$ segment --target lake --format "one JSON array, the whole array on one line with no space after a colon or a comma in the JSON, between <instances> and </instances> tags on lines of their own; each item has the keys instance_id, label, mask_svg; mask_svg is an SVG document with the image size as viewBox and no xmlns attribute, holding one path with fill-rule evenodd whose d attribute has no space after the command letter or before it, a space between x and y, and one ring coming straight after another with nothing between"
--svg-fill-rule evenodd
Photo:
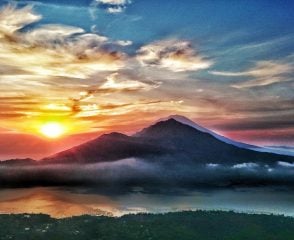
<instances>
[{"instance_id":1,"label":"lake","mask_svg":"<svg viewBox=\"0 0 294 240\"><path fill-rule=\"evenodd\" d=\"M239 212L255 213L280 214L290 216L294 216L294 195L292 190L283 189L261 188L255 188L195 190L182 190L163 192L154 192L146 191L141 188L134 188L130 191L126 192L99 191L99 189L83 188L37 187L39 188L5 189L0 190L0 213L44 213L56 218L75 216L86 214L95 215L120 216L125 214L143 212L158 213L187 210L233 210Z\"/></svg>"}]
</instances>

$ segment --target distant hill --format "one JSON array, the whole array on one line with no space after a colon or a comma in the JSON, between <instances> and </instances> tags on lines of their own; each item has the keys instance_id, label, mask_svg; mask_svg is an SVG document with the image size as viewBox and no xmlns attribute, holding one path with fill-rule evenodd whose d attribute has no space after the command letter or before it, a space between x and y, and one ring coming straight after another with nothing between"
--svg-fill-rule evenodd
<instances>
[{"instance_id":1,"label":"distant hill","mask_svg":"<svg viewBox=\"0 0 294 240\"><path fill-rule=\"evenodd\" d=\"M13 166L17 165L17 166L21 165L23 166L35 164L38 162L30 158L26 158L24 159L12 159L8 160L0 161L0 166Z\"/></svg>"}]
</instances>

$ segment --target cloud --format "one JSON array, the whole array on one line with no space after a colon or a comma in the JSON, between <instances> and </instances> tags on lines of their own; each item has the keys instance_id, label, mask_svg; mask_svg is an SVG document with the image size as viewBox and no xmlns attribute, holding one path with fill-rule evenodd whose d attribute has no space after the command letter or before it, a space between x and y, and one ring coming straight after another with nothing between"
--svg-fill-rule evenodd
<instances>
[{"instance_id":1,"label":"cloud","mask_svg":"<svg viewBox=\"0 0 294 240\"><path fill-rule=\"evenodd\" d=\"M237 118L239 119L234 119L232 122L228 121L224 123L219 123L213 126L215 128L227 131L234 131L239 130L237 131L263 130L290 129L293 127L293 122L294 112L290 110L286 110L284 113L278 112L275 114L267 115L265 116L263 115L255 117L253 116L249 117L247 116ZM259 111L262 112L262 110Z\"/></svg>"},{"instance_id":2,"label":"cloud","mask_svg":"<svg viewBox=\"0 0 294 240\"><path fill-rule=\"evenodd\" d=\"M216 168L220 166L220 164L213 163L209 163L205 165L209 168Z\"/></svg>"},{"instance_id":3,"label":"cloud","mask_svg":"<svg viewBox=\"0 0 294 240\"><path fill-rule=\"evenodd\" d=\"M143 109L149 108L154 106L158 107L158 105L162 104L166 104L166 103L159 101L155 101L141 100L143 101L134 102L119 104L94 104L82 105L80 106L81 110L80 112L76 113L75 117L86 120L93 120L101 118L101 116L113 118L115 116L125 115L128 114L128 115L132 113L137 112L138 108ZM100 124L98 126L99 129L104 128L108 129L109 127L112 131L113 126L108 126L107 122L104 126ZM122 122L118 124L124 125Z\"/></svg>"},{"instance_id":4,"label":"cloud","mask_svg":"<svg viewBox=\"0 0 294 240\"><path fill-rule=\"evenodd\" d=\"M162 114L177 111L193 112L194 107L183 106L182 96L172 97L160 92L151 93L147 91L157 88L161 85L161 79L168 76L175 76L174 72L162 71L161 67L151 75L151 68L145 69L139 65L136 59L129 56L119 49L132 44L133 42L107 38L94 32L89 33L79 27L57 24L39 24L38 20L42 17L35 14L32 7L19 8L9 5L9 11L0 12L2 17L11 14L16 18L20 18L23 13L39 17L32 18L36 24L31 26L26 25L29 21L24 21L8 35L3 33L0 37L0 91L12 96L30 96L39 103L33 103L25 106L20 102L11 102L3 100L6 104L2 109L2 121L5 127L16 129L20 131L35 133L36 129L27 126L37 126L41 122L54 117L64 121L72 122L73 118L94 117L99 115L112 116L122 116L127 113L135 115L138 111L142 114L154 117L154 111ZM184 58L195 60L194 52L188 45L184 44L182 51L174 54ZM87 123L80 121L75 125L74 132L89 130L96 121L89 118ZM9 17L2 18L2 25L12 26L14 20ZM106 106L116 106L111 109L104 108ZM176 71L183 71L178 67Z\"/></svg>"},{"instance_id":5,"label":"cloud","mask_svg":"<svg viewBox=\"0 0 294 240\"><path fill-rule=\"evenodd\" d=\"M280 166L290 168L294 168L294 163L285 162L279 161L278 164Z\"/></svg>"},{"instance_id":6,"label":"cloud","mask_svg":"<svg viewBox=\"0 0 294 240\"><path fill-rule=\"evenodd\" d=\"M153 88L153 87L157 87L157 85L155 86L154 84L153 86L149 84L134 80L127 80L129 79L119 80L118 76L120 75L117 73L113 73L107 77L107 81L101 85L99 89L103 89L105 90L109 89L114 90L123 90L130 91L145 90L149 90Z\"/></svg>"},{"instance_id":7,"label":"cloud","mask_svg":"<svg viewBox=\"0 0 294 240\"><path fill-rule=\"evenodd\" d=\"M235 111L239 110L240 112L249 113L272 113L277 112L281 118L285 116L281 116L282 112L286 112L288 115L294 108L294 100L293 96L288 99L282 99L279 97L275 97L274 95L274 98L269 98L261 99L253 104L249 105L244 102L244 101L237 104L231 108L234 112ZM268 102L270 101L272 102L269 106Z\"/></svg>"},{"instance_id":8,"label":"cloud","mask_svg":"<svg viewBox=\"0 0 294 240\"><path fill-rule=\"evenodd\" d=\"M117 6L115 7L108 7L107 11L110 13L113 13L114 14L123 12L125 9L125 5L124 7L122 6Z\"/></svg>"},{"instance_id":9,"label":"cloud","mask_svg":"<svg viewBox=\"0 0 294 240\"><path fill-rule=\"evenodd\" d=\"M191 46L190 42L186 41L174 40L165 40L161 41L158 41L141 47L137 52L137 60L144 66L155 67L162 68L170 70L174 72L195 71L208 68L212 65L212 61L207 60L195 51Z\"/></svg>"},{"instance_id":10,"label":"cloud","mask_svg":"<svg viewBox=\"0 0 294 240\"><path fill-rule=\"evenodd\" d=\"M120 40L116 41L117 44L121 46L129 46L133 44L133 42L128 40Z\"/></svg>"},{"instance_id":11,"label":"cloud","mask_svg":"<svg viewBox=\"0 0 294 240\"><path fill-rule=\"evenodd\" d=\"M31 6L27 6L20 9L17 9L15 5L5 5L0 11L0 36L6 35L10 35L21 29L25 26L38 21L41 19L41 16L34 13Z\"/></svg>"},{"instance_id":12,"label":"cloud","mask_svg":"<svg viewBox=\"0 0 294 240\"><path fill-rule=\"evenodd\" d=\"M131 3L131 1L129 0L97 0L95 1L102 4L117 5L123 5Z\"/></svg>"},{"instance_id":13,"label":"cloud","mask_svg":"<svg viewBox=\"0 0 294 240\"><path fill-rule=\"evenodd\" d=\"M0 32L2 36L0 40L1 47L0 52L0 65L8 66L7 70L1 67L2 81L4 76L11 73L11 65L18 78L20 74L18 72L29 79L33 76L32 78L39 77L40 81L52 77L61 77L85 79L100 71L116 71L124 66L124 60L125 54L117 51L107 50L103 47L105 44L112 45L113 43L106 37L95 34L85 33L83 29L77 27L55 24L42 25L36 28L24 31L17 31L30 23L38 21L41 17L33 12L32 7L25 7L19 9L12 5L8 5L0 11Z\"/></svg>"},{"instance_id":14,"label":"cloud","mask_svg":"<svg viewBox=\"0 0 294 240\"><path fill-rule=\"evenodd\" d=\"M132 3L132 1L130 0L94 0L91 4L92 10L91 14L94 19L95 17L95 8L100 7L98 8L105 9L108 13L115 14L116 14L124 12L127 6L128 5Z\"/></svg>"},{"instance_id":15,"label":"cloud","mask_svg":"<svg viewBox=\"0 0 294 240\"><path fill-rule=\"evenodd\" d=\"M57 24L49 24L39 27L41 28L34 29L25 33L23 37L25 41L29 44L43 45L56 44L56 42L62 43L63 42L68 38L75 34L84 33L84 30L80 28L76 27L69 26Z\"/></svg>"},{"instance_id":16,"label":"cloud","mask_svg":"<svg viewBox=\"0 0 294 240\"><path fill-rule=\"evenodd\" d=\"M293 72L294 68L293 64L289 63L285 63L280 61L258 61L253 68L248 69L250 70L239 72L231 72L211 71L210 74L228 77L250 77L254 79L244 81L231 85L232 87L237 88L248 88L262 86L267 86L272 84L291 80L290 74Z\"/></svg>"},{"instance_id":17,"label":"cloud","mask_svg":"<svg viewBox=\"0 0 294 240\"><path fill-rule=\"evenodd\" d=\"M278 62L276 61L260 61L256 63L255 67L243 72L222 72L212 71L211 73L216 75L227 76L252 76L258 78L258 77L275 76L283 74L288 72L294 68L290 64Z\"/></svg>"},{"instance_id":18,"label":"cloud","mask_svg":"<svg viewBox=\"0 0 294 240\"><path fill-rule=\"evenodd\" d=\"M241 169L245 168L246 169L250 169L255 168L259 166L258 164L249 162L250 163L246 163L236 164L231 167L234 169Z\"/></svg>"},{"instance_id":19,"label":"cloud","mask_svg":"<svg viewBox=\"0 0 294 240\"><path fill-rule=\"evenodd\" d=\"M60 24L37 24L28 28L28 24L37 23L43 17L34 13L32 6L20 7L13 5L8 5L0 10L0 90L7 96L17 97L22 96L29 96L38 101L37 105L26 98L23 102L16 102L6 98L1 102L1 113L3 124L14 129L16 125L23 131L30 131L24 122L41 121L48 118L57 117L70 119L77 113L82 111L95 113L94 109L97 99L81 105L81 101L86 102L90 96L96 93L101 95L109 93L148 90L153 88L153 83L140 81L132 78L123 77L110 77L110 73L115 72L125 67L129 57L118 48L132 44L130 41L112 40L107 37L94 33L88 33L82 28ZM87 92L86 96L81 96L67 100L78 92ZM106 80L105 76L109 76Z\"/></svg>"},{"instance_id":20,"label":"cloud","mask_svg":"<svg viewBox=\"0 0 294 240\"><path fill-rule=\"evenodd\" d=\"M113 73L106 77L106 81L99 85L100 86L92 87L84 92L80 92L79 98L71 98L72 103L71 106L72 112L75 114L83 112L82 116L88 115L89 117L89 113L84 112L92 112L90 114L92 116L96 113L100 112L100 105L95 104L83 106L82 102L87 100L91 98L96 94L106 94L122 92L126 92L147 91L160 86L156 83L150 82L151 83L146 83L139 81L126 78L126 76L119 75L119 73ZM124 104L121 104L116 107L124 107ZM126 105L129 106L129 104Z\"/></svg>"}]
</instances>

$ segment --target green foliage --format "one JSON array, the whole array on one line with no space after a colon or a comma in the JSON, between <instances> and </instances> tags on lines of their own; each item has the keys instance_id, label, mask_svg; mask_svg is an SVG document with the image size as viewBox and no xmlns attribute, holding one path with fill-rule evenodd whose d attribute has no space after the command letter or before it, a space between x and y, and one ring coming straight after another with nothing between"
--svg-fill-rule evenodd
<instances>
[{"instance_id":1,"label":"green foliage","mask_svg":"<svg viewBox=\"0 0 294 240\"><path fill-rule=\"evenodd\" d=\"M0 215L0 239L3 240L9 239L18 240L75 240L178 240L194 240L198 239L205 240L241 240L245 239L282 240L294 240L294 219L288 217L268 215L247 214L243 214L231 212L211 211L199 211L193 212L189 212L182 212L162 214L149 214L127 215L120 218L102 217L84 216L62 219L53 219L46 215Z\"/></svg>"}]
</instances>

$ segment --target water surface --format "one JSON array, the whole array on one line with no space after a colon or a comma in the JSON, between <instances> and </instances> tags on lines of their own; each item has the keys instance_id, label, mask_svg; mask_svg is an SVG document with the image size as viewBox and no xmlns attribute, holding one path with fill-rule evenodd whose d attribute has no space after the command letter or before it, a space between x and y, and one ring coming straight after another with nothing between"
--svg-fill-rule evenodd
<instances>
[{"instance_id":1,"label":"water surface","mask_svg":"<svg viewBox=\"0 0 294 240\"><path fill-rule=\"evenodd\" d=\"M165 193L149 192L144 192L144 189L134 189L128 192L120 193L105 192L101 193L97 189L77 188L30 188L26 189L8 189L0 190L0 213L42 213L50 215L57 218L76 216L85 214L96 215L119 216L130 213L137 213L141 212L158 213L174 211L191 210L232 210L240 212L276 214L281 214L289 216L294 216L294 196L293 191L285 190L278 190L267 188L228 189L208 190L178 191Z\"/></svg>"}]
</instances>

